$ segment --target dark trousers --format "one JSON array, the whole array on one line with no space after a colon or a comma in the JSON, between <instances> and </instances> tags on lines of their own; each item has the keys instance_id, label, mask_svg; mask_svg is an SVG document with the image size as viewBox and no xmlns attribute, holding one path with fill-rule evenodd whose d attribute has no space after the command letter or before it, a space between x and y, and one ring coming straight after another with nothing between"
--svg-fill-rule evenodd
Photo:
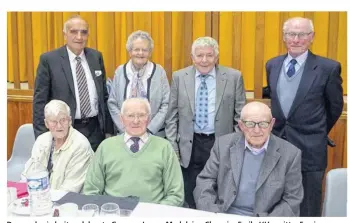
<instances>
[{"instance_id":1,"label":"dark trousers","mask_svg":"<svg viewBox=\"0 0 350 223\"><path fill-rule=\"evenodd\" d=\"M324 175L325 171L304 172L303 170L302 175L302 180L304 192L304 198L300 206L300 216L303 217L320 217L321 215L322 190L322 182Z\"/></svg>"},{"instance_id":2,"label":"dark trousers","mask_svg":"<svg viewBox=\"0 0 350 223\"><path fill-rule=\"evenodd\" d=\"M85 120L74 120L74 128L80 132L88 139L93 150L95 152L100 143L105 139L105 137L102 132L100 128L97 116L96 117L87 119Z\"/></svg>"},{"instance_id":3,"label":"dark trousers","mask_svg":"<svg viewBox=\"0 0 350 223\"><path fill-rule=\"evenodd\" d=\"M190 162L188 168L182 168L183 178L184 178L185 200L190 208L197 208L194 201L193 192L196 185L196 179L198 175L203 169L210 155L210 152L214 144L215 140L215 135L213 134L209 136L197 134L194 134L193 140L193 144L192 149Z\"/></svg>"}]
</instances>

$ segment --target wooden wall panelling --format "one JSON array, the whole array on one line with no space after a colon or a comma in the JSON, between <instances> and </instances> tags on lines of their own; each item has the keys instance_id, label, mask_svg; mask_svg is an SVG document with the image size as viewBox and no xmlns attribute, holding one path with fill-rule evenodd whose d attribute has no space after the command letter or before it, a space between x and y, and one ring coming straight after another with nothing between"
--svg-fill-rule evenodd
<instances>
[{"instance_id":1,"label":"wooden wall panelling","mask_svg":"<svg viewBox=\"0 0 350 223\"><path fill-rule=\"evenodd\" d=\"M220 17L220 13L218 12L212 12L212 23L211 21L212 32L211 36L218 41L219 41L219 31Z\"/></svg>"},{"instance_id":2,"label":"wooden wall panelling","mask_svg":"<svg viewBox=\"0 0 350 223\"><path fill-rule=\"evenodd\" d=\"M154 37L156 48L152 55L155 61L172 70L166 70L168 74L191 64L190 50L193 40L201 36L209 35L218 40L220 51L219 63L241 70L244 77L246 91L255 91L257 95L261 88L258 81L263 80L263 86L266 85L265 68L261 69L261 64L265 65L268 59L286 52L283 40L282 29L283 23L289 18L296 16L303 16L313 19L316 33L315 40L311 47L314 52L338 60L342 65L342 71L344 94L347 94L347 12L296 12L8 12L8 81L13 82L16 77L15 88L20 90L20 81L28 81L29 90L33 88L39 56L43 53L63 45L65 41L62 32L64 22L73 15L79 14L89 23L90 31L88 46L103 52L108 76L113 77L115 68L129 59L128 53L125 49L126 40L130 33L138 29L146 30ZM169 65L163 60L170 54L172 59ZM172 43L170 48L165 47L165 43ZM263 46L256 45L263 39ZM260 29L254 28L263 26L264 32ZM255 76L262 72L262 78ZM170 26L171 32L164 31ZM258 18L264 14L264 20ZM171 24L164 23L171 20ZM263 21L263 25L258 24ZM263 53L263 57L259 54Z\"/></svg>"},{"instance_id":3,"label":"wooden wall panelling","mask_svg":"<svg viewBox=\"0 0 350 223\"><path fill-rule=\"evenodd\" d=\"M193 40L193 13L191 12L184 12L184 25L183 23L184 30L183 37L182 37L184 40L184 49L183 53L184 63L182 67L186 67L191 65L192 64L191 53L191 48Z\"/></svg>"},{"instance_id":4,"label":"wooden wall panelling","mask_svg":"<svg viewBox=\"0 0 350 223\"><path fill-rule=\"evenodd\" d=\"M337 60L341 63L342 69L342 73L343 83L342 85L344 90L344 94L347 94L347 81L348 77L347 60L347 12L340 12L339 15L339 23L338 34L337 49L338 47L337 54Z\"/></svg>"},{"instance_id":5,"label":"wooden wall panelling","mask_svg":"<svg viewBox=\"0 0 350 223\"><path fill-rule=\"evenodd\" d=\"M18 42L17 13L15 12L10 12L6 15L8 15L8 39L9 43L8 48L8 56L9 60L8 67L8 76L13 75L12 81L14 82L14 87L18 89L20 89L20 80L19 65L18 63L19 59Z\"/></svg>"},{"instance_id":6,"label":"wooden wall panelling","mask_svg":"<svg viewBox=\"0 0 350 223\"><path fill-rule=\"evenodd\" d=\"M258 99L262 98L263 77L264 63L264 44L265 28L264 30L265 24L265 13L263 12L257 12L256 15L256 32L255 37L256 35L255 44L255 60L254 81L254 98Z\"/></svg>"},{"instance_id":7,"label":"wooden wall panelling","mask_svg":"<svg viewBox=\"0 0 350 223\"><path fill-rule=\"evenodd\" d=\"M172 69L173 71L172 62L172 35L173 37L172 30L172 13L170 12L164 12L164 68L167 74L168 79L171 83L172 77Z\"/></svg>"},{"instance_id":8,"label":"wooden wall panelling","mask_svg":"<svg viewBox=\"0 0 350 223\"><path fill-rule=\"evenodd\" d=\"M219 35L219 39L217 40L219 45L219 61L218 59L219 64L223 65L224 66L232 67L233 53L233 45L234 41L233 28L233 18L234 12L220 12L220 16Z\"/></svg>"},{"instance_id":9,"label":"wooden wall panelling","mask_svg":"<svg viewBox=\"0 0 350 223\"><path fill-rule=\"evenodd\" d=\"M152 35L151 35L154 42L154 49L152 53L152 61L161 65L165 68L164 60L165 50L165 34L164 29L165 31L164 16L164 12L152 12Z\"/></svg>"},{"instance_id":10,"label":"wooden wall panelling","mask_svg":"<svg viewBox=\"0 0 350 223\"><path fill-rule=\"evenodd\" d=\"M114 32L110 31L114 29L114 23L109 22L114 20L114 13L112 12L97 12L96 19L97 17L97 32L98 32L100 36L97 40L97 44L99 51L101 51L103 55L104 62L106 73L108 77L113 77L114 72L116 68L115 59L115 42Z\"/></svg>"},{"instance_id":11,"label":"wooden wall panelling","mask_svg":"<svg viewBox=\"0 0 350 223\"><path fill-rule=\"evenodd\" d=\"M241 70L241 54L242 34L242 13L240 12L233 12L233 23L231 24L233 33L233 37L232 52L233 52L232 59L232 67L235 69Z\"/></svg>"},{"instance_id":12,"label":"wooden wall panelling","mask_svg":"<svg viewBox=\"0 0 350 223\"><path fill-rule=\"evenodd\" d=\"M265 15L265 23L264 48L263 69L263 73L262 77L263 81L263 86L267 86L266 73L265 65L268 60L279 55L279 49L282 42L283 45L282 35L283 37L282 30L282 26L281 22L280 17L281 16L279 12L266 12Z\"/></svg>"}]
</instances>

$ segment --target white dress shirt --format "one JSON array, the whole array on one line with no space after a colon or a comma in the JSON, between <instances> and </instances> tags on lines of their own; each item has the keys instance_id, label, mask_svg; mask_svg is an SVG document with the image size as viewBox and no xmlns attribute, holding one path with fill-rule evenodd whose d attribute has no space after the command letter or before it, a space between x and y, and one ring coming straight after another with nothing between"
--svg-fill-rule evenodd
<instances>
[{"instance_id":1,"label":"white dress shirt","mask_svg":"<svg viewBox=\"0 0 350 223\"><path fill-rule=\"evenodd\" d=\"M91 117L99 115L98 114L98 97L96 88L90 69L85 56L84 51L82 51L82 52L79 56L81 59L81 63L85 73L86 77L89 94L91 109L91 113L87 115L87 117ZM72 73L75 91L75 95L77 104L75 116L75 119L81 119L80 102L79 92L77 83L76 70L77 61L75 58L77 57L74 53L70 51L68 47L67 48L68 54Z\"/></svg>"},{"instance_id":2,"label":"white dress shirt","mask_svg":"<svg viewBox=\"0 0 350 223\"><path fill-rule=\"evenodd\" d=\"M140 151L147 141L149 137L149 135L147 132L145 133L141 136L139 137L140 139L138 143L139 143L139 151ZM134 136L130 136L126 131L124 134L124 141L129 149L130 149L131 145L135 144L134 143L134 141L130 138Z\"/></svg>"}]
</instances>

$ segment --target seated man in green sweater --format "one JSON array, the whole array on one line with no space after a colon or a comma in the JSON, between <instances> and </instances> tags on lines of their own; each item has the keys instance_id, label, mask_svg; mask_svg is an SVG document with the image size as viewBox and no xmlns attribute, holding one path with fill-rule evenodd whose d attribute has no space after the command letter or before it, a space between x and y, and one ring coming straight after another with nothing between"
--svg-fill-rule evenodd
<instances>
[{"instance_id":1,"label":"seated man in green sweater","mask_svg":"<svg viewBox=\"0 0 350 223\"><path fill-rule=\"evenodd\" d=\"M125 129L124 134L105 139L99 146L89 167L84 186L83 193L89 195L108 195L120 197L135 196L139 197L140 201L177 206L182 206L184 199L184 187L182 173L178 159L171 145L166 139L152 135L147 132L147 126L150 120L150 105L147 99L139 98L131 98L124 101L121 110L121 119Z\"/></svg>"}]
</instances>

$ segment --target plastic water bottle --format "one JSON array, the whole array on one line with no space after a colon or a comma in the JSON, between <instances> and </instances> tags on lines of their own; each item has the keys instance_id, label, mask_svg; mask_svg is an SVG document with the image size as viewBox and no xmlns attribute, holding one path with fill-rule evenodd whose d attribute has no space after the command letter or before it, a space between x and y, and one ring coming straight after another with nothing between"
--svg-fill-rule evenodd
<instances>
[{"instance_id":1,"label":"plastic water bottle","mask_svg":"<svg viewBox=\"0 0 350 223\"><path fill-rule=\"evenodd\" d=\"M49 175L47 169L40 163L38 159L34 159L31 165L28 170L27 175L27 184L29 195L29 203L31 216L40 216L50 214L52 211L52 204L50 190L49 179Z\"/></svg>"}]
</instances>

